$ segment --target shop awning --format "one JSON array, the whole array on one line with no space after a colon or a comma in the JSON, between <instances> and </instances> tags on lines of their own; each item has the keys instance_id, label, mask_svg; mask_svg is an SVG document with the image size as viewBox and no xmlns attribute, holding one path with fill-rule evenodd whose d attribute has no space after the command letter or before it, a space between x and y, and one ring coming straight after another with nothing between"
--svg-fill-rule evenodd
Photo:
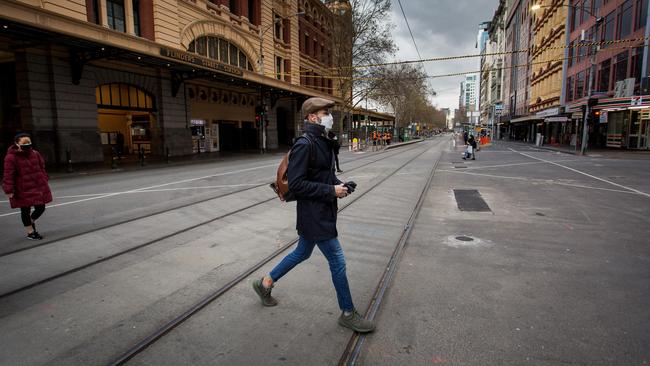
<instances>
[{"instance_id":1,"label":"shop awning","mask_svg":"<svg viewBox=\"0 0 650 366\"><path fill-rule=\"evenodd\" d=\"M510 120L510 123L516 123L532 121L536 120L540 120L544 119L537 116L531 115L533 116L526 116L517 118Z\"/></svg>"}]
</instances>

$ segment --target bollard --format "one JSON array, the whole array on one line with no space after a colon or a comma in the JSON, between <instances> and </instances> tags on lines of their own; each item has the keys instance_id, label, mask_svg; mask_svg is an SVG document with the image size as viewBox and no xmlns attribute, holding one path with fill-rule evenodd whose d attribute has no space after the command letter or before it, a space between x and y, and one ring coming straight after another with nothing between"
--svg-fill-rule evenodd
<instances>
[{"instance_id":1,"label":"bollard","mask_svg":"<svg viewBox=\"0 0 650 366\"><path fill-rule=\"evenodd\" d=\"M144 158L145 160L144 148L142 147L140 147L139 154L140 166L144 166Z\"/></svg>"},{"instance_id":2,"label":"bollard","mask_svg":"<svg viewBox=\"0 0 650 366\"><path fill-rule=\"evenodd\" d=\"M170 162L170 151L169 147L166 147L166 163L169 164Z\"/></svg>"},{"instance_id":3,"label":"bollard","mask_svg":"<svg viewBox=\"0 0 650 366\"><path fill-rule=\"evenodd\" d=\"M71 173L73 172L72 165L71 155L71 151L68 146L68 148L66 150L66 163L67 167L66 169L67 173Z\"/></svg>"}]
</instances>

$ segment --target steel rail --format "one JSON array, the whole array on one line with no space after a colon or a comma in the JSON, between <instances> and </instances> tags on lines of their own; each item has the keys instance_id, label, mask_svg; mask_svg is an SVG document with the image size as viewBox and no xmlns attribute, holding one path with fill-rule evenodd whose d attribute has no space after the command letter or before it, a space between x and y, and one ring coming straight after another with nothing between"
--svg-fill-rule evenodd
<instances>
[{"instance_id":1,"label":"steel rail","mask_svg":"<svg viewBox=\"0 0 650 366\"><path fill-rule=\"evenodd\" d=\"M225 218L277 199L277 195L241 208L198 223L166 235L162 236L115 253L95 260L48 277L33 282L0 294L0 300L52 281L80 271L98 264L102 263L156 243L184 233L190 231L199 227ZM363 164L347 171L353 171L377 162L384 158L379 158ZM395 156L416 149L413 147L408 149L400 151L390 156ZM249 188L240 191L227 194L228 195L238 193L249 190ZM269 183L263 183L264 187Z\"/></svg>"},{"instance_id":2,"label":"steel rail","mask_svg":"<svg viewBox=\"0 0 650 366\"><path fill-rule=\"evenodd\" d=\"M112 366L116 366L123 365L137 355L178 326L183 323L195 314L220 297L236 285L244 280L263 266L298 242L299 238L297 237L286 243L266 257L242 272L225 285L209 294L180 315L171 320L144 338L139 342L107 365ZM368 193L373 190L417 158L433 148L429 147L407 161L390 174L380 180L366 191L362 192L338 210L339 213L363 197ZM414 145L419 147L419 144ZM407 150L409 151L415 148Z\"/></svg>"},{"instance_id":3,"label":"steel rail","mask_svg":"<svg viewBox=\"0 0 650 366\"><path fill-rule=\"evenodd\" d=\"M415 220L419 213L427 193L431 185L437 167L442 157L442 153L436 161L432 168L430 173L410 216L405 225L402 233L379 281L365 315L366 319L370 320L374 320L380 309L384 297L394 277L400 261L413 228ZM367 335L354 332L347 344L338 363L339 366L351 366L355 365L360 355L366 336Z\"/></svg>"},{"instance_id":4,"label":"steel rail","mask_svg":"<svg viewBox=\"0 0 650 366\"><path fill-rule=\"evenodd\" d=\"M110 224L84 231L68 235L43 242L0 253L0 258L6 256L20 252L51 244L103 230L134 221L143 219L180 209L203 203L215 199L217 199L265 186L269 184L269 182L229 192L220 194L213 196L166 209L159 211L123 220ZM346 163L354 162L390 152L389 150L385 150L371 156L366 156L346 161ZM357 169L355 168L349 169L351 170Z\"/></svg>"}]
</instances>

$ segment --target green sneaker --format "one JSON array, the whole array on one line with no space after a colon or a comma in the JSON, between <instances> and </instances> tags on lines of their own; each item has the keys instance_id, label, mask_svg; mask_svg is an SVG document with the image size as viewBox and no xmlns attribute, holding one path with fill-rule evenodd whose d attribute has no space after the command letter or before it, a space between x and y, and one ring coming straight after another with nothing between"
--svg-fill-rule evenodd
<instances>
[{"instance_id":1,"label":"green sneaker","mask_svg":"<svg viewBox=\"0 0 650 366\"><path fill-rule=\"evenodd\" d=\"M263 286L262 281L264 279L259 279L254 281L252 285L255 291L260 298L263 305L268 307L275 306L278 304L277 300L272 297L271 293L273 285L268 289Z\"/></svg>"},{"instance_id":2,"label":"green sneaker","mask_svg":"<svg viewBox=\"0 0 650 366\"><path fill-rule=\"evenodd\" d=\"M355 309L352 313L346 316L343 312L337 322L342 326L349 328L359 333L366 333L371 332L375 330L375 323L362 317Z\"/></svg>"}]
</instances>

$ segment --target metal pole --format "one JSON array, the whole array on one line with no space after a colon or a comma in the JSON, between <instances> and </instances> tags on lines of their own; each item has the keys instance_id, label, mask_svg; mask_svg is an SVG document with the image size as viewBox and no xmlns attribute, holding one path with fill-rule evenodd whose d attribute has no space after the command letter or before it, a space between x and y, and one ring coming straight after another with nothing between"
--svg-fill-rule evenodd
<instances>
[{"instance_id":1,"label":"metal pole","mask_svg":"<svg viewBox=\"0 0 650 366\"><path fill-rule=\"evenodd\" d=\"M588 118L591 111L590 100L592 96L592 93L594 78L596 62L596 53L598 49L598 46L596 46L596 37L598 33L600 23L600 19L598 17L596 20L596 25L594 33L592 36L592 50L590 58L591 65L590 66L590 72L588 86L588 91L587 104L583 118L583 126L580 155L584 155L587 147Z\"/></svg>"}]
</instances>

